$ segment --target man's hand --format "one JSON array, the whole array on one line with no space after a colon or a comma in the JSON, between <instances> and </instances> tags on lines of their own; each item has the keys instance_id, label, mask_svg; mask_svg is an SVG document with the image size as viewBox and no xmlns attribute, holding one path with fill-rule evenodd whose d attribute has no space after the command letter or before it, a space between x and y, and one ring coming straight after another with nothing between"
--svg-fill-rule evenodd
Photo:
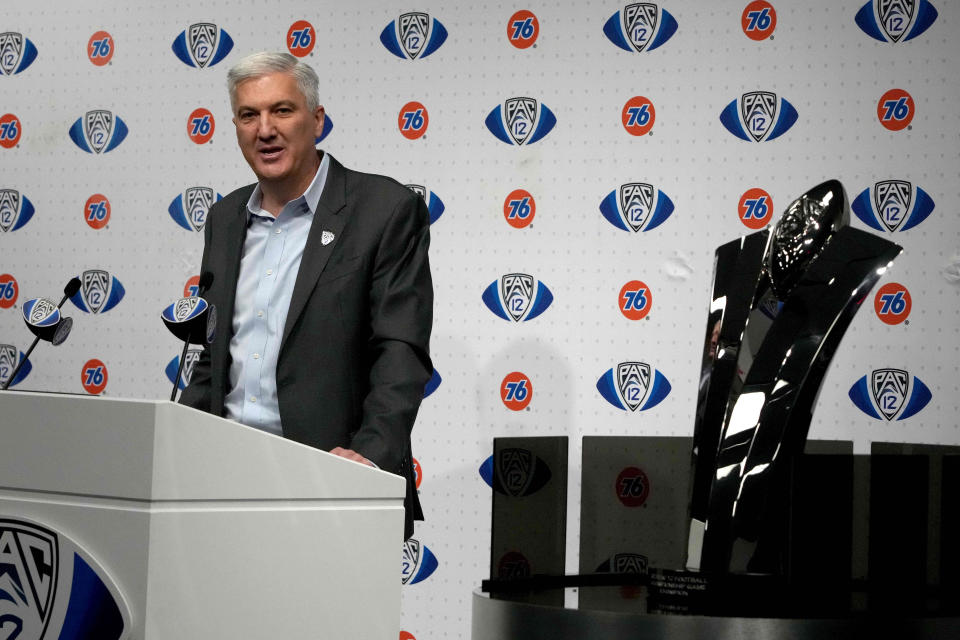
<instances>
[{"instance_id":1,"label":"man's hand","mask_svg":"<svg viewBox=\"0 0 960 640\"><path fill-rule=\"evenodd\" d=\"M351 449L347 449L340 447L336 447L329 452L332 454L376 468L376 465L360 454Z\"/></svg>"}]
</instances>

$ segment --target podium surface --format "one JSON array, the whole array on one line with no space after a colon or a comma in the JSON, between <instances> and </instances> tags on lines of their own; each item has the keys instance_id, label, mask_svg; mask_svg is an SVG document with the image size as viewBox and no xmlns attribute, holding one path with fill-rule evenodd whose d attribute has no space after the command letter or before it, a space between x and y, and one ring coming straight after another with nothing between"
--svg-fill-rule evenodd
<instances>
[{"instance_id":1,"label":"podium surface","mask_svg":"<svg viewBox=\"0 0 960 640\"><path fill-rule=\"evenodd\" d=\"M405 479L270 434L166 401L125 400L37 393L7 392L0 394L0 519L46 527L77 546L100 571L125 616L126 637L138 639L199 638L395 638L398 631L401 581L398 573L404 518ZM39 617L55 625L70 605L59 596L70 576L58 582L56 598Z\"/></svg>"}]
</instances>

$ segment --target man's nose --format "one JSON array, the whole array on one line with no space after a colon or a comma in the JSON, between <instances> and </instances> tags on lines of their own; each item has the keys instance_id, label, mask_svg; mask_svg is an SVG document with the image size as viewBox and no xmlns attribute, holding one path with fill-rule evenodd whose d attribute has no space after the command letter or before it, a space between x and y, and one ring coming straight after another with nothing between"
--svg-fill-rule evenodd
<instances>
[{"instance_id":1,"label":"man's nose","mask_svg":"<svg viewBox=\"0 0 960 640\"><path fill-rule=\"evenodd\" d=\"M262 112L259 117L257 134L260 139L268 139L274 137L276 134L276 128L272 116L269 112Z\"/></svg>"}]
</instances>

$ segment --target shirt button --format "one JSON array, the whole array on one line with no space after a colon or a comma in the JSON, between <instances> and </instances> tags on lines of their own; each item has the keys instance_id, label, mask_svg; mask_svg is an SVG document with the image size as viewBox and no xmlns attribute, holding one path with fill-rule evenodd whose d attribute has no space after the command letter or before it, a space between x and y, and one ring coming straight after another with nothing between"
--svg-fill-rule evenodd
<instances>
[{"instance_id":1,"label":"shirt button","mask_svg":"<svg viewBox=\"0 0 960 640\"><path fill-rule=\"evenodd\" d=\"M253 359L259 359L260 355L258 353L254 353L253 355Z\"/></svg>"},{"instance_id":2,"label":"shirt button","mask_svg":"<svg viewBox=\"0 0 960 640\"><path fill-rule=\"evenodd\" d=\"M261 310L257 312L257 316L258 318L262 318L264 314L265 313Z\"/></svg>"},{"instance_id":3,"label":"shirt button","mask_svg":"<svg viewBox=\"0 0 960 640\"><path fill-rule=\"evenodd\" d=\"M251 396L250 398L250 402L253 403L254 403L258 400L257 399L255 396Z\"/></svg>"},{"instance_id":4,"label":"shirt button","mask_svg":"<svg viewBox=\"0 0 960 640\"><path fill-rule=\"evenodd\" d=\"M268 269L266 272L266 275L272 275L273 271L272 269Z\"/></svg>"},{"instance_id":5,"label":"shirt button","mask_svg":"<svg viewBox=\"0 0 960 640\"><path fill-rule=\"evenodd\" d=\"M281 234L282 232L282 230L278 228L279 229L276 229L275 233L277 234Z\"/></svg>"}]
</instances>

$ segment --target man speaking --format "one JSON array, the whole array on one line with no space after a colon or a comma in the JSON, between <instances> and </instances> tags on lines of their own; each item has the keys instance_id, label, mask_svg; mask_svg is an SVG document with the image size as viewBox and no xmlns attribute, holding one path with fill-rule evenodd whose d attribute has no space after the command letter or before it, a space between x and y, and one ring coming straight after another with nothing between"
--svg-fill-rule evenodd
<instances>
[{"instance_id":1,"label":"man speaking","mask_svg":"<svg viewBox=\"0 0 960 640\"><path fill-rule=\"evenodd\" d=\"M318 77L310 66L286 53L257 53L243 59L228 72L228 86L239 147L259 182L236 190L212 206L206 220L202 269L215 275L206 297L218 310L216 338L203 351L180 402L407 478L405 538L413 533L413 519L423 519L414 484L410 434L432 366L428 351L432 320L433 291L428 258L429 222L424 199L390 178L351 171L315 146L326 117L319 103Z\"/></svg>"}]
</instances>

